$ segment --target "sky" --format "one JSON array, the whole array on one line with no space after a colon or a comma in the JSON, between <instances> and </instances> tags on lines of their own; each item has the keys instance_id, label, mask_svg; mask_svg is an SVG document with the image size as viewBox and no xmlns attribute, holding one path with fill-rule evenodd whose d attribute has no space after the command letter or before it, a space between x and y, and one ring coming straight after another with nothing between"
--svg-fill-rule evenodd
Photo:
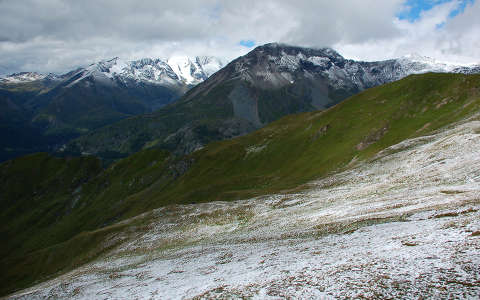
<instances>
[{"instance_id":1,"label":"sky","mask_svg":"<svg viewBox=\"0 0 480 300\"><path fill-rule=\"evenodd\" d=\"M212 55L229 60L249 52L256 46L271 42L277 42L308 47L331 47L347 58L370 61L388 59L414 53L431 57L436 60L464 64L480 62L480 0L343 0L339 1L323 0L241 0L121 0L0 0L0 75L23 71L62 73L100 60L118 56L126 60L153 57Z\"/></svg>"}]
</instances>

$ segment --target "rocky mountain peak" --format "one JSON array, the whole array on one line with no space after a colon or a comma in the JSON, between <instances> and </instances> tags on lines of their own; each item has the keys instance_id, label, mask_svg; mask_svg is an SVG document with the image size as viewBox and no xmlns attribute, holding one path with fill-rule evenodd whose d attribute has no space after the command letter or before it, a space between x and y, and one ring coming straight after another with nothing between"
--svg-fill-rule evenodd
<instances>
[{"instance_id":1,"label":"rocky mountain peak","mask_svg":"<svg viewBox=\"0 0 480 300\"><path fill-rule=\"evenodd\" d=\"M328 47L318 48L310 48L288 45L289 44L274 43L270 43L262 46L256 47L252 52L248 53L254 55L264 54L272 56L286 56L284 55L293 56L299 56L300 58L311 57L322 57L329 58L335 60L344 60L343 56L333 49Z\"/></svg>"}]
</instances>

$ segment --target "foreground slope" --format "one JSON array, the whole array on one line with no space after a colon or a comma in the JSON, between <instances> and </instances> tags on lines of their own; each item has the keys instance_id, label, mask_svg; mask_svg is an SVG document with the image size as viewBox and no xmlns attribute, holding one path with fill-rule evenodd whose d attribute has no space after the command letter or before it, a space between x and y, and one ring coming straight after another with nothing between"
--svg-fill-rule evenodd
<instances>
[{"instance_id":1,"label":"foreground slope","mask_svg":"<svg viewBox=\"0 0 480 300\"><path fill-rule=\"evenodd\" d=\"M69 144L67 150L76 153L86 152L100 156L107 154L126 155L149 147L159 147L178 154L188 154L204 146L212 141L223 140L246 134L262 127L286 115L328 108L363 90L400 79L408 75L430 71L441 72L478 72L478 68L464 68L434 63L416 58L405 58L374 62L362 62L346 59L331 48L313 49L272 43L257 47L245 56L237 58L208 79L191 90L183 97L176 102L152 114L130 118L101 129L89 133Z\"/></svg>"},{"instance_id":2,"label":"foreground slope","mask_svg":"<svg viewBox=\"0 0 480 300\"><path fill-rule=\"evenodd\" d=\"M2 247L2 282L4 292L27 285L33 281L59 271L65 271L96 257L121 240L123 235L106 244L99 243L107 234L124 231L124 225L112 225L119 221L162 206L213 201L243 199L299 188L308 181L350 168L358 161L371 158L383 149L407 139L425 135L479 111L480 107L480 75L442 74L425 74L407 77L403 80L368 90L327 110L288 116L258 131L240 138L210 144L188 156L179 158L157 149L145 150L118 162L103 171L98 168L99 161L93 158L85 158L85 162L79 165L71 164L79 160L55 159L45 155L33 155L2 164L0 168L1 229L2 239L9 240L8 247ZM35 176L33 169L38 160L43 162L48 173L44 176ZM12 184L12 180L29 183L27 188ZM141 222L137 227L148 229Z\"/></svg>"},{"instance_id":3,"label":"foreground slope","mask_svg":"<svg viewBox=\"0 0 480 300\"><path fill-rule=\"evenodd\" d=\"M108 234L104 244L118 243L97 260L64 275L13 295L10 299L53 298L87 299L100 298L130 299L135 298L163 299L168 298L203 299L245 298L339 298L465 298L476 299L480 293L480 170L480 118L479 114L427 136L405 140L380 152L372 159L357 163L349 170L310 183L304 192L279 194L239 201L169 206L126 221L122 225L128 227L122 235Z\"/></svg>"}]
</instances>

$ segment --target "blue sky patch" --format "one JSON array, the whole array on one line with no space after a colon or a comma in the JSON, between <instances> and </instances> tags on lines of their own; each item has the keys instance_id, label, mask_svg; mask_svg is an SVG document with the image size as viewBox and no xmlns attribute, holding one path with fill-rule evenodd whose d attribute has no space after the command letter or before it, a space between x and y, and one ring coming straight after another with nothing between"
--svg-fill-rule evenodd
<instances>
[{"instance_id":1,"label":"blue sky patch","mask_svg":"<svg viewBox=\"0 0 480 300\"><path fill-rule=\"evenodd\" d=\"M239 43L239 45L249 48L253 48L251 47L255 46L255 42L252 40L241 40Z\"/></svg>"},{"instance_id":2,"label":"blue sky patch","mask_svg":"<svg viewBox=\"0 0 480 300\"><path fill-rule=\"evenodd\" d=\"M472 4L476 1L474 0L463 0L457 8L450 13L449 17L453 18L454 17L461 13L463 13L467 5L474 5Z\"/></svg>"},{"instance_id":3,"label":"blue sky patch","mask_svg":"<svg viewBox=\"0 0 480 300\"><path fill-rule=\"evenodd\" d=\"M412 23L420 19L422 12L430 10L436 6L442 4L454 1L455 0L407 0L405 3L406 9L398 14L397 13L397 17L401 20L407 20ZM464 10L468 4L473 4L476 0L461 0L457 8L450 13L448 17L453 18L464 11Z\"/></svg>"}]
</instances>

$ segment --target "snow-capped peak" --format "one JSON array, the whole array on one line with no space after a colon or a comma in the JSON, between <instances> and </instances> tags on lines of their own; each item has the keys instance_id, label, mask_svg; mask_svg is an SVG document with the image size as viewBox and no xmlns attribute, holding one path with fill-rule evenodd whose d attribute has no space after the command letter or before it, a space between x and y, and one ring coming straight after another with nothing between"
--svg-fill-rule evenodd
<instances>
[{"instance_id":1,"label":"snow-capped peak","mask_svg":"<svg viewBox=\"0 0 480 300\"><path fill-rule=\"evenodd\" d=\"M110 79L112 84L118 81L126 83L131 81L140 82L146 82L163 85L195 85L201 82L223 67L223 63L219 58L204 56L200 56L192 58L185 56L176 56L168 59L150 58L144 58L137 60L129 61L125 61L117 57L92 64L76 73L77 79L68 85L73 85L87 77L93 76L97 79L102 80Z\"/></svg>"},{"instance_id":2,"label":"snow-capped peak","mask_svg":"<svg viewBox=\"0 0 480 300\"><path fill-rule=\"evenodd\" d=\"M182 78L187 84L191 84L196 81L193 75L194 74L195 74L196 69L197 69L195 64L188 57L184 56L176 56L169 58L167 61L168 64L179 78Z\"/></svg>"},{"instance_id":3,"label":"snow-capped peak","mask_svg":"<svg viewBox=\"0 0 480 300\"><path fill-rule=\"evenodd\" d=\"M181 80L187 84L197 84L201 82L223 67L223 62L219 59L214 57L206 56L198 56L192 59L192 58L185 56L173 56L167 60L167 63Z\"/></svg>"},{"instance_id":4,"label":"snow-capped peak","mask_svg":"<svg viewBox=\"0 0 480 300\"><path fill-rule=\"evenodd\" d=\"M197 64L199 64L202 68L204 73L209 77L216 72L222 68L225 64L222 60L216 57L210 56L197 56L196 59Z\"/></svg>"},{"instance_id":5,"label":"snow-capped peak","mask_svg":"<svg viewBox=\"0 0 480 300\"><path fill-rule=\"evenodd\" d=\"M22 83L34 81L43 79L47 76L45 75L34 72L19 72L21 73L16 73L9 75L5 76L4 78L0 78L0 82L9 83Z\"/></svg>"}]
</instances>

